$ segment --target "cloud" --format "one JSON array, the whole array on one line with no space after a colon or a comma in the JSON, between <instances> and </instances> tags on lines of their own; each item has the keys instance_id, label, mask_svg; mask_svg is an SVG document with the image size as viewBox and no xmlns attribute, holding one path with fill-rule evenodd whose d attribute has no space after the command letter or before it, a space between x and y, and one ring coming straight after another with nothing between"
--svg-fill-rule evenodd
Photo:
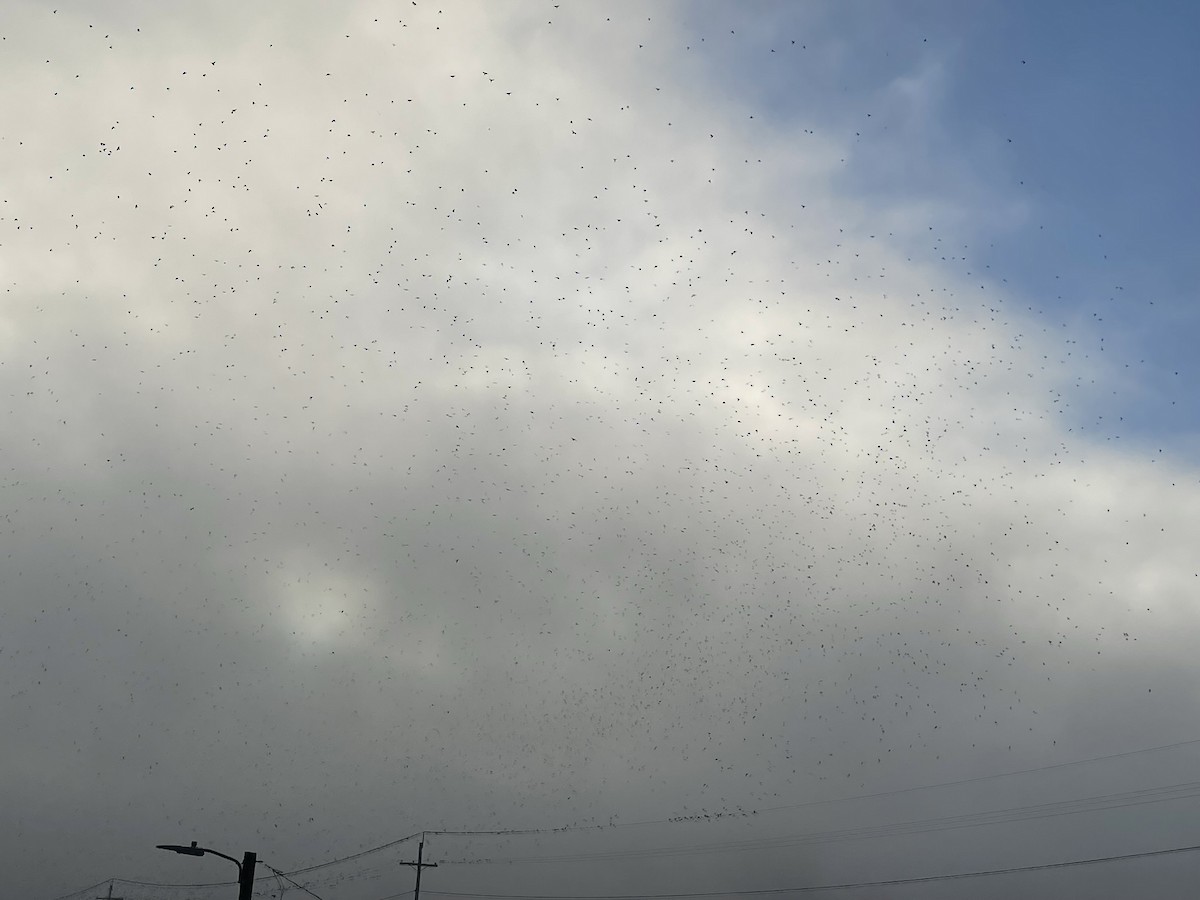
<instances>
[{"instance_id":1,"label":"cloud","mask_svg":"<svg viewBox=\"0 0 1200 900\"><path fill-rule=\"evenodd\" d=\"M479 5L444 10L367 5L290 17L221 11L197 32L144 10L104 38L80 15L24 9L22 54L5 81L15 118L4 164L21 175L6 203L3 336L9 603L4 647L7 803L24 811L15 853L45 861L47 828L80 843L102 814L113 828L52 887L26 874L26 889L66 889L107 872L178 872L143 850L181 827L308 863L425 827L661 817L696 808L733 809L1012 768L1175 730L1190 705L1191 532L1199 501L1190 464L1097 445L1073 432L1118 376L1042 325L994 278L913 253L929 232L912 207L839 178L848 141L757 117L713 89L679 49L675 13ZM893 81L921 123L937 119L929 69Z\"/></svg>"}]
</instances>

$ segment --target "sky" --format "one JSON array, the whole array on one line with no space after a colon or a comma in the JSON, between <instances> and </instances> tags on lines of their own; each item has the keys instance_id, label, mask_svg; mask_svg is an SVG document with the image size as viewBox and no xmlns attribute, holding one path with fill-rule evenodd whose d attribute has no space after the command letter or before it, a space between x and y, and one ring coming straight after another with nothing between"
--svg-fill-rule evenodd
<instances>
[{"instance_id":1,"label":"sky","mask_svg":"<svg viewBox=\"0 0 1200 900\"><path fill-rule=\"evenodd\" d=\"M104 3L8 1L0 19L0 418L0 784L2 896L196 900L234 896L229 862L156 851L168 842L260 857L255 897L381 900L411 894L416 846L424 838L422 893L445 897L738 896L761 890L862 898L1181 896L1195 881L1198 800L1200 443L1197 272L1197 12L1185 3L677 3Z\"/></svg>"}]
</instances>

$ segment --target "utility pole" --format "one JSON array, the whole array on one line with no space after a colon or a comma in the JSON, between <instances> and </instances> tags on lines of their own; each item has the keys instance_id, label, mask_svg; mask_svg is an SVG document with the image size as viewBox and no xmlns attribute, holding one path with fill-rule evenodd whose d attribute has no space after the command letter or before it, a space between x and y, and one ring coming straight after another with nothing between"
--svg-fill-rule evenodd
<instances>
[{"instance_id":1,"label":"utility pole","mask_svg":"<svg viewBox=\"0 0 1200 900\"><path fill-rule=\"evenodd\" d=\"M419 900L419 895L422 869L426 867L437 867L437 863L426 863L422 862L423 846L425 833L423 831L420 843L419 841L417 859L415 862L411 861L402 861L400 864L414 867L416 871L416 876L413 900Z\"/></svg>"},{"instance_id":2,"label":"utility pole","mask_svg":"<svg viewBox=\"0 0 1200 900\"><path fill-rule=\"evenodd\" d=\"M246 851L239 867L239 900L251 900L253 892L257 856L255 852Z\"/></svg>"},{"instance_id":3,"label":"utility pole","mask_svg":"<svg viewBox=\"0 0 1200 900\"><path fill-rule=\"evenodd\" d=\"M113 892L114 882L110 880L107 893L105 897L97 897L96 900L125 900L121 897L113 897Z\"/></svg>"}]
</instances>

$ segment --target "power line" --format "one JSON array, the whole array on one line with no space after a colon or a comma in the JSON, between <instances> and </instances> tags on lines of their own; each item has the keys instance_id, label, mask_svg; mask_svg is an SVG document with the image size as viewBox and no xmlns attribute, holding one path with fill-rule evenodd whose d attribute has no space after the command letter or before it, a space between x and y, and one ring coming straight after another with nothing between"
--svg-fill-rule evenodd
<instances>
[{"instance_id":1,"label":"power line","mask_svg":"<svg viewBox=\"0 0 1200 900\"><path fill-rule=\"evenodd\" d=\"M1169 744L1132 750L1059 763L932 784L877 792L827 800L810 801L798 804L792 804L766 808L757 812L772 812L855 800L872 799L905 794L920 791L982 782L1032 773L1062 769L1149 753L1161 752L1191 745L1200 745L1200 739L1190 739Z\"/></svg>"},{"instance_id":2,"label":"power line","mask_svg":"<svg viewBox=\"0 0 1200 900\"><path fill-rule=\"evenodd\" d=\"M61 895L54 900L65 900L85 893L89 894L94 890L96 890L107 884L111 885L114 881L123 881L123 879L115 878L106 878L93 885L74 891L68 894Z\"/></svg>"},{"instance_id":3,"label":"power line","mask_svg":"<svg viewBox=\"0 0 1200 900\"><path fill-rule=\"evenodd\" d=\"M303 874L327 867L350 861L378 852L395 847L419 837L426 832L418 831L401 838L345 856L291 871L287 874L295 875Z\"/></svg>"},{"instance_id":4,"label":"power line","mask_svg":"<svg viewBox=\"0 0 1200 900\"><path fill-rule=\"evenodd\" d=\"M317 900L324 900L308 887L297 882L287 874L277 869L269 864L264 863L260 860L259 862L267 866L279 879L285 879L292 884L309 894Z\"/></svg>"},{"instance_id":5,"label":"power line","mask_svg":"<svg viewBox=\"0 0 1200 900\"><path fill-rule=\"evenodd\" d=\"M434 830L419 831L358 852L290 871L289 875L299 875L347 862L389 849L417 838L422 834L450 836L514 836L562 833L696 821L731 819L766 813L893 796L1078 766L1150 753L1155 753L1200 744L1199 738L1097 756L1083 759L944 782L835 798L776 806L748 812L681 815L652 820L512 829ZM172 885L118 878L114 880L128 884L158 887L208 887L215 883L202 884ZM63 900L101 887L114 879L108 878L82 890L59 896L56 900Z\"/></svg>"},{"instance_id":6,"label":"power line","mask_svg":"<svg viewBox=\"0 0 1200 900\"><path fill-rule=\"evenodd\" d=\"M53 900L69 900L85 893L89 893L103 885L119 883L130 886L168 889L172 890L224 888L239 883L235 881L173 883L157 882L117 877L112 877L99 882L95 885L59 896ZM255 883L271 880L274 876L265 874L256 874ZM276 875L287 877L287 873L283 873L268 865ZM319 868L326 864L322 864L310 868ZM297 872L309 871L305 869ZM303 889L303 885L296 884Z\"/></svg>"},{"instance_id":7,"label":"power line","mask_svg":"<svg viewBox=\"0 0 1200 900\"><path fill-rule=\"evenodd\" d=\"M715 891L684 893L616 895L576 895L558 894L546 895L427 891L429 894L448 897L471 898L475 900L684 900L688 898L790 894L900 885L985 877L1017 873L1085 866L1141 858L1157 857L1200 850L1200 844L1181 847L1068 861L958 873L951 873L883 880L769 889Z\"/></svg>"},{"instance_id":8,"label":"power line","mask_svg":"<svg viewBox=\"0 0 1200 900\"><path fill-rule=\"evenodd\" d=\"M1200 745L1200 738L1092 757L1082 759L955 780L848 796L781 805L747 811L681 815L660 819L625 822L611 822L599 824L488 830L429 830L428 834L455 836L513 836L560 833L608 828L630 827L698 821L742 818L760 814L902 795L922 791L982 782L1015 776L1062 769L1150 753L1162 752L1186 746Z\"/></svg>"},{"instance_id":9,"label":"power line","mask_svg":"<svg viewBox=\"0 0 1200 900\"><path fill-rule=\"evenodd\" d=\"M177 889L205 889L237 885L238 881L204 882L174 883L165 883L123 878L108 879L123 884L143 887L151 887ZM255 880L260 881L269 880L272 876L266 875L256 875ZM74 892L72 894L64 895L57 900L65 900L65 898L73 897L80 892Z\"/></svg>"},{"instance_id":10,"label":"power line","mask_svg":"<svg viewBox=\"0 0 1200 900\"><path fill-rule=\"evenodd\" d=\"M1186 746L1200 745L1200 737L1167 744L1018 770L913 787L772 807L745 813L718 813L711 816L675 816L661 819L641 821L508 829L430 830L419 831L374 847L306 867L290 871L290 875L300 875L353 860L388 849L418 838L423 834L447 836L516 836L552 834L675 823L708 819L716 820L742 817L756 814L894 796L921 791L961 785L1083 765L1149 753L1161 752Z\"/></svg>"},{"instance_id":11,"label":"power line","mask_svg":"<svg viewBox=\"0 0 1200 900\"><path fill-rule=\"evenodd\" d=\"M805 833L795 835L663 848L645 848L523 857L444 860L445 864L475 865L596 861L626 858L648 858L709 853L776 849L791 846L848 841L981 826L1083 813L1190 798L1200 796L1200 781L1084 798L894 823Z\"/></svg>"}]
</instances>

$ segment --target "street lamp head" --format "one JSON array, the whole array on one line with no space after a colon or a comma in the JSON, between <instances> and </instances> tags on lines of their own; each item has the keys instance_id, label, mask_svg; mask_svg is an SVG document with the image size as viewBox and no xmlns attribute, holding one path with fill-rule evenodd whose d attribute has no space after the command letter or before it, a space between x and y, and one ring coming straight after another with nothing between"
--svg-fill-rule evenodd
<instances>
[{"instance_id":1,"label":"street lamp head","mask_svg":"<svg viewBox=\"0 0 1200 900\"><path fill-rule=\"evenodd\" d=\"M239 900L251 900L254 886L254 876L257 860L257 853L246 851L242 861L216 850L198 847L197 842L192 841L190 846L169 844L156 845L157 848L185 855L198 856L209 854L223 858L233 863L238 869Z\"/></svg>"}]
</instances>

